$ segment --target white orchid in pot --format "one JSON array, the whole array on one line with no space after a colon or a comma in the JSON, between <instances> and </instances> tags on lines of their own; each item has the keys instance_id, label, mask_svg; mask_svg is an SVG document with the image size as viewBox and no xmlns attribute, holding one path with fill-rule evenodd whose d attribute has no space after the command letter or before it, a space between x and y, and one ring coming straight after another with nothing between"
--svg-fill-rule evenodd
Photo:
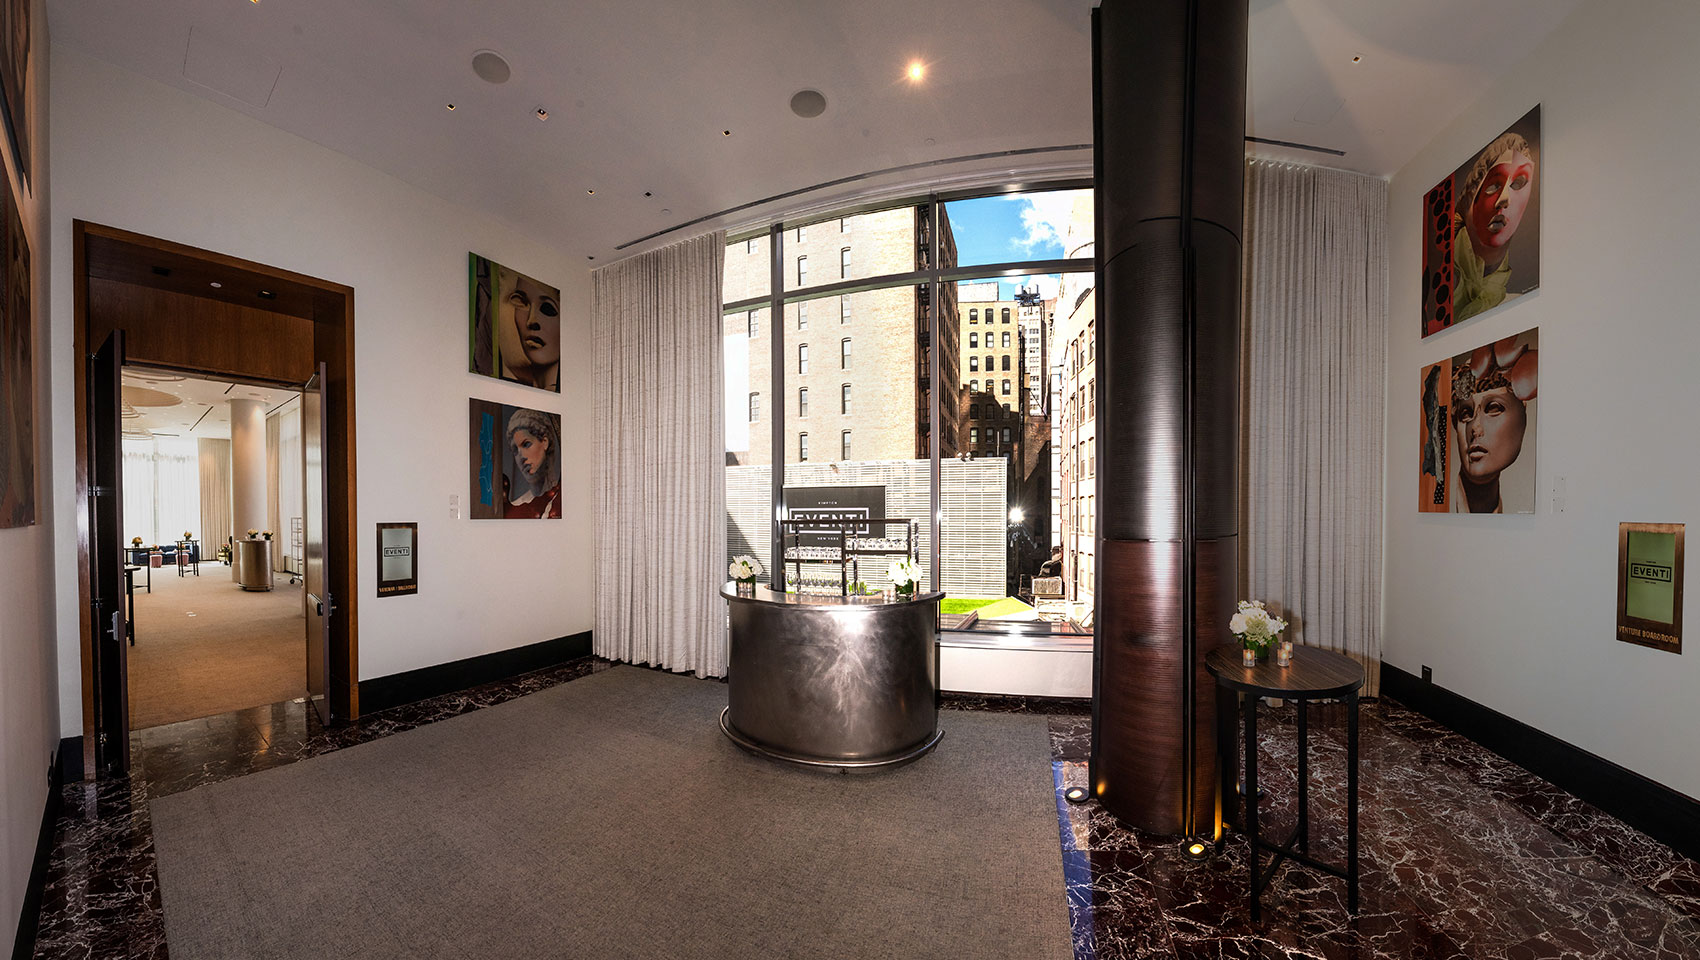
<instances>
[{"instance_id":1,"label":"white orchid in pot","mask_svg":"<svg viewBox=\"0 0 1700 960\"><path fill-rule=\"evenodd\" d=\"M740 594L753 595L756 580L762 575L762 565L756 557L747 554L735 556L731 561L728 570L730 578L738 583L738 590Z\"/></svg>"},{"instance_id":2,"label":"white orchid in pot","mask_svg":"<svg viewBox=\"0 0 1700 960\"><path fill-rule=\"evenodd\" d=\"M1267 610L1263 601L1239 601L1238 611L1229 621L1230 632L1234 634L1249 660L1253 660L1265 656L1272 645L1278 641L1280 633L1287 628L1288 622L1284 619L1271 615Z\"/></svg>"},{"instance_id":3,"label":"white orchid in pot","mask_svg":"<svg viewBox=\"0 0 1700 960\"><path fill-rule=\"evenodd\" d=\"M894 586L894 591L898 599L911 599L916 591L921 571L918 562L907 557L891 562L887 573Z\"/></svg>"}]
</instances>

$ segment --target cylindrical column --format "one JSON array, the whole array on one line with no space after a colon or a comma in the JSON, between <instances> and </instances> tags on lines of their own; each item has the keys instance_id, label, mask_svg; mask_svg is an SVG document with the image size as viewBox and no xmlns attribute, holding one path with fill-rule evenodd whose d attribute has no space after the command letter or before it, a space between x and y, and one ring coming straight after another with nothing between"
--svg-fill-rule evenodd
<instances>
[{"instance_id":1,"label":"cylindrical column","mask_svg":"<svg viewBox=\"0 0 1700 960\"><path fill-rule=\"evenodd\" d=\"M1158 834L1214 835L1218 827L1214 730L1215 690L1202 661L1209 649L1225 641L1237 591L1240 230L1242 212L1248 0L1105 0L1094 18L1099 351L1098 604L1091 776L1096 797L1114 816Z\"/></svg>"},{"instance_id":2,"label":"cylindrical column","mask_svg":"<svg viewBox=\"0 0 1700 960\"><path fill-rule=\"evenodd\" d=\"M231 431L233 536L241 541L250 529L265 530L267 522L267 464L265 434L265 410L263 402L256 399L229 399ZM239 582L242 577L240 553L232 556L232 577Z\"/></svg>"}]
</instances>

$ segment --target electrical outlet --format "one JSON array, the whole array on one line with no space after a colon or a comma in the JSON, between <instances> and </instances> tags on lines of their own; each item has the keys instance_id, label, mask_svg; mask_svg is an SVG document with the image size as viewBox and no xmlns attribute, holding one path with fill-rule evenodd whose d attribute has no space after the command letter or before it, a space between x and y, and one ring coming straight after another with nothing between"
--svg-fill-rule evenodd
<instances>
[{"instance_id":1,"label":"electrical outlet","mask_svg":"<svg viewBox=\"0 0 1700 960\"><path fill-rule=\"evenodd\" d=\"M459 520L461 515L460 506L460 498L458 494L450 495L449 502L449 515L451 520Z\"/></svg>"},{"instance_id":2,"label":"electrical outlet","mask_svg":"<svg viewBox=\"0 0 1700 960\"><path fill-rule=\"evenodd\" d=\"M1432 668L1424 664L1421 668L1421 676L1423 681L1428 682L1432 682Z\"/></svg>"}]
</instances>

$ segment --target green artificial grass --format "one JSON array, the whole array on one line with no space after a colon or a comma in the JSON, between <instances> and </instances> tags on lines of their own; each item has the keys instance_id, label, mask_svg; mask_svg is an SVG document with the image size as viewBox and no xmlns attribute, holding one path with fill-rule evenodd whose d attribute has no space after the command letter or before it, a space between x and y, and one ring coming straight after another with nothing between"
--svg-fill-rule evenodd
<instances>
[{"instance_id":1,"label":"green artificial grass","mask_svg":"<svg viewBox=\"0 0 1700 960\"><path fill-rule=\"evenodd\" d=\"M970 612L1001 602L1002 598L988 597L963 597L961 598L946 598L941 601L941 613L958 615Z\"/></svg>"}]
</instances>

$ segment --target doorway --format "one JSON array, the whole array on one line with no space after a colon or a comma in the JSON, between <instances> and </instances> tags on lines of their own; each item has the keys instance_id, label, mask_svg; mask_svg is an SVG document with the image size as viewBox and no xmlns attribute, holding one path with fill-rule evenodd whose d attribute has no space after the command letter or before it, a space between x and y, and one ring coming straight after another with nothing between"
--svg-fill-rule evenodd
<instances>
[{"instance_id":1,"label":"doorway","mask_svg":"<svg viewBox=\"0 0 1700 960\"><path fill-rule=\"evenodd\" d=\"M308 641L303 588L305 529L300 389L188 376L129 365L122 372L122 532L125 538L129 726L137 730L305 697L307 689L304 643ZM254 540L258 558L246 575L236 564L238 541Z\"/></svg>"},{"instance_id":2,"label":"doorway","mask_svg":"<svg viewBox=\"0 0 1700 960\"><path fill-rule=\"evenodd\" d=\"M354 552L353 290L343 285L119 229L74 221L75 351L88 362L77 367L77 484L87 508L79 539L79 588L87 614L81 619L85 775L119 776L128 770L131 706L131 622L148 608L168 619L145 585L151 576L157 590L162 574L184 581L178 600L233 574L203 530L152 517L146 535L130 527L140 516L126 517L124 444L125 392L195 382L231 392L292 391L301 433L301 544L297 552L286 520L243 523L234 509L227 541L230 559L244 572L258 571L262 556L300 600L296 656L304 683L297 688L326 723L358 717L357 646ZM248 527L269 530L272 541L248 542ZM229 590L201 591L217 603L233 604ZM137 661L144 684L157 647ZM138 536L160 556L132 552ZM272 589L231 587L239 593L278 593L277 579ZM135 625L138 647L149 635L145 620ZM216 628L201 638L203 653L218 636ZM288 401L278 396L273 405L281 416ZM127 593L139 586L143 599L132 602ZM307 582L286 583L293 571Z\"/></svg>"}]
</instances>

